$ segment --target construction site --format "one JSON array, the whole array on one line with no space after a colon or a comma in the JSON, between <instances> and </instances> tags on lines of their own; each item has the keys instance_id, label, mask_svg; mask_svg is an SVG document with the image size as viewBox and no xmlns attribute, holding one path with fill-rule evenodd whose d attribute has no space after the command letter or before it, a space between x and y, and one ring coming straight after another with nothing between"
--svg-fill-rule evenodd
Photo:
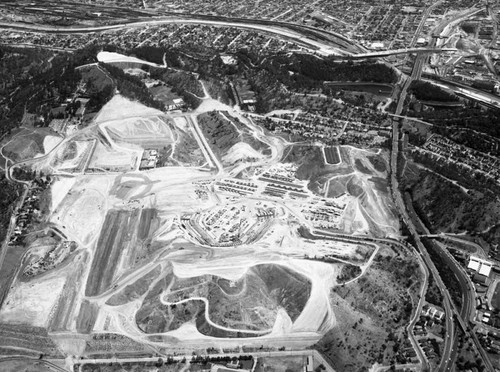
<instances>
[{"instance_id":1,"label":"construction site","mask_svg":"<svg viewBox=\"0 0 500 372\"><path fill-rule=\"evenodd\" d=\"M163 113L117 95L105 105L90 125L57 142L43 155L22 163L33 171L51 175L51 198L46 221L58 236L30 242L22 268L13 281L0 312L0 321L26 324L47 329L58 350L64 354L91 357L96 354L137 353L169 351L183 353L212 347L232 349L237 345L253 348L276 345L291 348L303 348L314 344L337 325L336 311L332 305L331 292L335 287L356 281L368 272L382 245L364 239L398 237L399 225L387 188L386 154L347 146L324 149L320 144L298 145L264 132L248 117L207 97L196 113ZM103 335L121 335L112 341Z\"/></svg>"}]
</instances>

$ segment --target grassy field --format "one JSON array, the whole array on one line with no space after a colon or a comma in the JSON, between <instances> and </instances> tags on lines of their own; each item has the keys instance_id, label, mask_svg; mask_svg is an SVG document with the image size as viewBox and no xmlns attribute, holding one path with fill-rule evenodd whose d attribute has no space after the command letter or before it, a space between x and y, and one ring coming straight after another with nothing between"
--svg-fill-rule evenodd
<instances>
[{"instance_id":1,"label":"grassy field","mask_svg":"<svg viewBox=\"0 0 500 372\"><path fill-rule=\"evenodd\" d=\"M176 99L180 98L180 96L173 92L171 88L165 85L160 85L150 88L149 89L152 94L153 94L154 98L165 103L165 105L173 105L173 100Z\"/></svg>"}]
</instances>

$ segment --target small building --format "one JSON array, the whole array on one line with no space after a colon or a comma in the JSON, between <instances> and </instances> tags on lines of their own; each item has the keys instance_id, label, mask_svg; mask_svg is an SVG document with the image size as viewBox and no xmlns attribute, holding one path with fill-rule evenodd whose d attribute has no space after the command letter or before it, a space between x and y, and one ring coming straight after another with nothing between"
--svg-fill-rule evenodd
<instances>
[{"instance_id":1,"label":"small building","mask_svg":"<svg viewBox=\"0 0 500 372\"><path fill-rule=\"evenodd\" d=\"M373 42L370 46L371 49L380 50L385 48L384 43L382 42Z\"/></svg>"},{"instance_id":2,"label":"small building","mask_svg":"<svg viewBox=\"0 0 500 372\"><path fill-rule=\"evenodd\" d=\"M226 367L236 369L240 368L240 361L237 359L235 359L231 361L226 364Z\"/></svg>"},{"instance_id":3,"label":"small building","mask_svg":"<svg viewBox=\"0 0 500 372\"><path fill-rule=\"evenodd\" d=\"M140 164L139 170L146 170L155 168L156 164L154 161L146 160L142 160Z\"/></svg>"},{"instance_id":4,"label":"small building","mask_svg":"<svg viewBox=\"0 0 500 372\"><path fill-rule=\"evenodd\" d=\"M473 282L483 286L489 286L490 282L490 280L487 276L477 273L475 273L472 278Z\"/></svg>"}]
</instances>

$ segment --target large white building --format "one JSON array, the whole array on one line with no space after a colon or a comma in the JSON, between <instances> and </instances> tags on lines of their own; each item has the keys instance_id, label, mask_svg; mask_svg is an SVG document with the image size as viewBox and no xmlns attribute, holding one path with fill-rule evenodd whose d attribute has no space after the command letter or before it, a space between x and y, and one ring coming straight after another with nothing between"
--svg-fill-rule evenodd
<instances>
[{"instance_id":1,"label":"large white building","mask_svg":"<svg viewBox=\"0 0 500 372\"><path fill-rule=\"evenodd\" d=\"M487 277L489 277L493 264L492 262L484 260L478 257L470 255L469 262L467 268Z\"/></svg>"}]
</instances>

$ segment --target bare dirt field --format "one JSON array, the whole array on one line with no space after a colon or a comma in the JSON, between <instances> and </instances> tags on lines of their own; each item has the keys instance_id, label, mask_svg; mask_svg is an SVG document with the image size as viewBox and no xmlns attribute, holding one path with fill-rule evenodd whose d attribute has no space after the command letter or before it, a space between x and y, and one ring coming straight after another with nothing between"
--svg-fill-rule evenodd
<instances>
[{"instance_id":1,"label":"bare dirt field","mask_svg":"<svg viewBox=\"0 0 500 372\"><path fill-rule=\"evenodd\" d=\"M14 137L2 142L2 154L14 162L18 162L32 159L45 154L52 146L47 149L47 138L53 137L59 142L62 138L47 128L40 128L32 129L22 128Z\"/></svg>"},{"instance_id":2,"label":"bare dirt field","mask_svg":"<svg viewBox=\"0 0 500 372\"><path fill-rule=\"evenodd\" d=\"M96 145L89 162L86 171L90 173L101 172L123 172L135 170L137 168L140 155L139 156L140 150L136 153L128 151L120 151L108 148L99 142Z\"/></svg>"},{"instance_id":3,"label":"bare dirt field","mask_svg":"<svg viewBox=\"0 0 500 372\"><path fill-rule=\"evenodd\" d=\"M122 250L124 249L124 245L132 239L140 217L140 210L128 211L130 210L112 210L107 213L100 236L97 242L97 248L92 263L91 270L91 274L88 279L85 292L86 296L95 296L109 289L114 278L115 271L119 262L119 258Z\"/></svg>"},{"instance_id":4,"label":"bare dirt field","mask_svg":"<svg viewBox=\"0 0 500 372\"><path fill-rule=\"evenodd\" d=\"M157 267L133 283L125 287L124 289L110 297L106 303L111 306L117 306L122 305L140 298L148 291L150 286L153 282L160 274L161 270L160 266Z\"/></svg>"},{"instance_id":5,"label":"bare dirt field","mask_svg":"<svg viewBox=\"0 0 500 372\"><path fill-rule=\"evenodd\" d=\"M172 123L169 123L169 119L159 117L141 118L134 118L124 119L117 121L111 121L101 125L101 127L106 129L112 140L118 143L129 143L139 145L144 148L163 146L170 144L174 141L173 134L171 129Z\"/></svg>"},{"instance_id":6,"label":"bare dirt field","mask_svg":"<svg viewBox=\"0 0 500 372\"><path fill-rule=\"evenodd\" d=\"M85 272L88 259L88 254L85 252L80 252L74 259L72 263L71 272L66 281L59 297L58 301L52 309L48 329L53 332L62 331L68 331L73 329L73 323L78 314L78 299Z\"/></svg>"},{"instance_id":7,"label":"bare dirt field","mask_svg":"<svg viewBox=\"0 0 500 372\"><path fill-rule=\"evenodd\" d=\"M89 300L82 300L76 321L76 330L80 333L88 334L92 331L97 317L98 311L97 305L88 301Z\"/></svg>"}]
</instances>

